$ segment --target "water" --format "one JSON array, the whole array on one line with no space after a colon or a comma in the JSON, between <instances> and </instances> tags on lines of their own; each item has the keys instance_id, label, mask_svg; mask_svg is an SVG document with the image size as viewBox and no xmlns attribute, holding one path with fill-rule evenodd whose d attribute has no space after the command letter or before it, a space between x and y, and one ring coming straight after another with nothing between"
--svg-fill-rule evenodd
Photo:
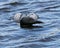
<instances>
[{"instance_id":1,"label":"water","mask_svg":"<svg viewBox=\"0 0 60 48\"><path fill-rule=\"evenodd\" d=\"M60 48L60 0L0 0L0 48ZM44 24L37 24L37 26L43 26L43 28L38 27L40 28L21 28L17 23L10 19L10 17L13 17L15 13L19 13L17 12L26 13L33 12L37 14L38 15L40 20L44 22Z\"/></svg>"}]
</instances>

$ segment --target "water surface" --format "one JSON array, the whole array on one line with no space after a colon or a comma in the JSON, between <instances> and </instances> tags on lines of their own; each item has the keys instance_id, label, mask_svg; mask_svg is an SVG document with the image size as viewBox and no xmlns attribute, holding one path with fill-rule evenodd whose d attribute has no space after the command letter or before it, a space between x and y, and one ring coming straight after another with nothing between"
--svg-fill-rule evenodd
<instances>
[{"instance_id":1,"label":"water surface","mask_svg":"<svg viewBox=\"0 0 60 48\"><path fill-rule=\"evenodd\" d=\"M60 0L0 0L0 48L60 48ZM24 13L28 13L32 12L36 13L39 17L40 20L44 22L44 24L37 24L37 26L43 26L43 28L39 27L40 28L22 28L18 25L16 25L18 24L9 18L12 17L13 17L15 13L19 13L18 12Z\"/></svg>"}]
</instances>

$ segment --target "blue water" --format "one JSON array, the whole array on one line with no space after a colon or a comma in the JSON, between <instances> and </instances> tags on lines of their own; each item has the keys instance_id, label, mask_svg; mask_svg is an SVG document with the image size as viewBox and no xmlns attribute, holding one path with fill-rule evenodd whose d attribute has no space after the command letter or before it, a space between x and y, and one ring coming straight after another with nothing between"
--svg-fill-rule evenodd
<instances>
[{"instance_id":1,"label":"blue water","mask_svg":"<svg viewBox=\"0 0 60 48\"><path fill-rule=\"evenodd\" d=\"M60 0L0 0L0 48L60 48ZM17 12L26 13L33 12L37 14L38 15L40 20L44 22L44 24L35 24L38 26L42 26L42 28L38 27L40 28L36 27L38 28L21 28L17 23L12 20L14 19L9 19L14 16L15 13L19 13Z\"/></svg>"}]
</instances>

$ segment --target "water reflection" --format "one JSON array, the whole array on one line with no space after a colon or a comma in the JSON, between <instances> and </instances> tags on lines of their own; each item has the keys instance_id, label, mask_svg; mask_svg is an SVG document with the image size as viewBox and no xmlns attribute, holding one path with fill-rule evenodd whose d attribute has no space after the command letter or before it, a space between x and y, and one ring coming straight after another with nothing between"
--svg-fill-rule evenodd
<instances>
[{"instance_id":1,"label":"water reflection","mask_svg":"<svg viewBox=\"0 0 60 48\"><path fill-rule=\"evenodd\" d=\"M43 28L43 26L19 26L22 28L28 28L26 29L31 28L29 29L36 28Z\"/></svg>"}]
</instances>

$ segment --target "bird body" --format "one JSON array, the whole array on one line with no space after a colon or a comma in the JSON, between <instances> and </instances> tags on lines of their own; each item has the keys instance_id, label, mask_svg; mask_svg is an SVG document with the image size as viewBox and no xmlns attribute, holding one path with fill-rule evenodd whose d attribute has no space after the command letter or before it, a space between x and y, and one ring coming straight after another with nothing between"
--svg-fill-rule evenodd
<instances>
[{"instance_id":1,"label":"bird body","mask_svg":"<svg viewBox=\"0 0 60 48\"><path fill-rule=\"evenodd\" d=\"M38 16L36 14L32 13L31 13L27 15L21 14L22 13L18 13L14 16L14 20L19 23L20 23L21 26L32 26L32 24L41 23L43 22L39 21L38 20Z\"/></svg>"}]
</instances>

